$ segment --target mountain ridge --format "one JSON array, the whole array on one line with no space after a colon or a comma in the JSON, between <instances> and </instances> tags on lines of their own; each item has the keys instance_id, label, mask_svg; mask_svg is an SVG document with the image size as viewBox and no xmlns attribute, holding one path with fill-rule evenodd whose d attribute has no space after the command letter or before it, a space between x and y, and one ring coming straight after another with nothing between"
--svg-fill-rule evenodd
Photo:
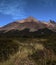
<instances>
[{"instance_id":1,"label":"mountain ridge","mask_svg":"<svg viewBox=\"0 0 56 65\"><path fill-rule=\"evenodd\" d=\"M26 30L28 30L28 32L29 34L34 35L36 34L37 35L37 32L38 34L40 33L39 31L41 31L41 34L45 34L45 33L48 34L48 32L52 33L52 32L55 32L56 33L56 23L53 21L50 20L50 22L43 22L38 20L32 17L28 17L28 18L22 20L19 20L19 21L14 21L14 22L12 22L0 28L0 32L2 32L6 34L7 32L14 31L15 30L18 31L18 35L20 32L23 32L21 35L23 34L23 36L27 33ZM14 33L17 34L17 33ZM45 30L45 29L47 29ZM53 31L51 32L51 31ZM38 33L39 32L39 33ZM25 33L25 34L24 33ZM34 33L34 34L33 34Z\"/></svg>"}]
</instances>

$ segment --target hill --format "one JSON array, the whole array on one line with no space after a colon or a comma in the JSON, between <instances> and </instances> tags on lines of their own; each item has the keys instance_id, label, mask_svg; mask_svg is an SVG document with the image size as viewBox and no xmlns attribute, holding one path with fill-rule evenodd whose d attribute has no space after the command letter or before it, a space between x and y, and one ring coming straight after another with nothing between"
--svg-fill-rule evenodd
<instances>
[{"instance_id":1,"label":"hill","mask_svg":"<svg viewBox=\"0 0 56 65\"><path fill-rule=\"evenodd\" d=\"M46 23L48 22L43 22L39 21L32 17L29 17L29 18L22 20L13 22L6 25L0 28L0 65L56 65L56 23L54 21L50 20L50 22Z\"/></svg>"}]
</instances>

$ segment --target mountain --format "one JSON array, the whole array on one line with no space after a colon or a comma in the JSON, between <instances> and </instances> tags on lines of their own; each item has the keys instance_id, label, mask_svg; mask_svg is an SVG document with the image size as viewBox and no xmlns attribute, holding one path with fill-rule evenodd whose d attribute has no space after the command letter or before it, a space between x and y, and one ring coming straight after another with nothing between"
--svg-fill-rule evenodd
<instances>
[{"instance_id":1,"label":"mountain","mask_svg":"<svg viewBox=\"0 0 56 65\"><path fill-rule=\"evenodd\" d=\"M50 23L55 24L56 24L56 22L52 20L50 20Z\"/></svg>"},{"instance_id":2,"label":"mountain","mask_svg":"<svg viewBox=\"0 0 56 65\"><path fill-rule=\"evenodd\" d=\"M56 65L56 23L52 21L47 22L41 21L38 20L32 17L28 17L28 18L22 20L18 20L10 23L2 27L0 27L0 65Z\"/></svg>"},{"instance_id":3,"label":"mountain","mask_svg":"<svg viewBox=\"0 0 56 65\"><path fill-rule=\"evenodd\" d=\"M27 28L28 29L30 29L30 31L37 31L37 29L44 28L46 26L44 24L38 21L34 18L33 17L29 17L26 19L22 20L10 23L2 27L0 30L5 30L6 32L14 29L19 30L23 30Z\"/></svg>"},{"instance_id":4,"label":"mountain","mask_svg":"<svg viewBox=\"0 0 56 65\"><path fill-rule=\"evenodd\" d=\"M19 20L8 24L0 28L0 34L4 33L2 34L6 35L17 36L32 36L30 35L35 36L46 34L54 33L55 32L56 34L56 23L55 22L50 20L50 22L42 22L32 17L29 17L23 20Z\"/></svg>"}]
</instances>

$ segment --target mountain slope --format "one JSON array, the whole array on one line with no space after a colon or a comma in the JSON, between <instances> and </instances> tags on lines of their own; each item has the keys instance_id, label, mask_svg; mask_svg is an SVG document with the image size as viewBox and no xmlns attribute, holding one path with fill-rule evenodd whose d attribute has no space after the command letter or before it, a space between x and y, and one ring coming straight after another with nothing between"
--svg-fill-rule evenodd
<instances>
[{"instance_id":1,"label":"mountain slope","mask_svg":"<svg viewBox=\"0 0 56 65\"><path fill-rule=\"evenodd\" d=\"M52 34L56 32L56 23L52 21L48 22L43 22L39 21L32 17L29 17L23 20L16 21L8 24L0 28L0 34L7 35L11 34L12 37L12 35L16 36L14 35L21 36L32 36L30 35L34 36L35 35L36 36L46 34Z\"/></svg>"},{"instance_id":2,"label":"mountain slope","mask_svg":"<svg viewBox=\"0 0 56 65\"><path fill-rule=\"evenodd\" d=\"M29 17L29 18L22 20L13 22L6 25L0 28L0 65L56 65L56 33L55 29L56 30L55 26L56 26L56 24L53 23L55 22L50 22L46 23L48 22L43 22L39 21L32 17Z\"/></svg>"}]
</instances>

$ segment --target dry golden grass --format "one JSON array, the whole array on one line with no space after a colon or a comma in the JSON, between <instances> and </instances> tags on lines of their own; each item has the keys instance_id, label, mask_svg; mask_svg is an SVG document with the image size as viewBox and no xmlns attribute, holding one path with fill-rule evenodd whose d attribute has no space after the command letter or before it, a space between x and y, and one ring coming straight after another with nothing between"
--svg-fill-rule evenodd
<instances>
[{"instance_id":1,"label":"dry golden grass","mask_svg":"<svg viewBox=\"0 0 56 65\"><path fill-rule=\"evenodd\" d=\"M18 50L14 55L10 55L10 59L6 60L8 61L0 62L0 65L30 65L30 64L35 65L41 65L41 63L44 65L48 65L46 64L47 62L52 64L53 63L55 65L54 63L56 63L56 54L55 56L54 51L52 52L53 49L50 47L48 47L48 45L51 41L48 40L50 39L45 39L41 38L43 39L39 38L41 39L37 38L30 38L26 39L14 39L12 40L13 42L18 44L19 45L19 49ZM50 49L45 48L47 47ZM51 53L51 57L50 55ZM50 60L49 58L50 56ZM7 38L7 40L8 40L8 39ZM54 45L54 44L53 43L53 45ZM44 55L43 56L43 54L44 54ZM22 63L23 63L24 64L22 64ZM49 65L50 65L50 64L49 63Z\"/></svg>"}]
</instances>

